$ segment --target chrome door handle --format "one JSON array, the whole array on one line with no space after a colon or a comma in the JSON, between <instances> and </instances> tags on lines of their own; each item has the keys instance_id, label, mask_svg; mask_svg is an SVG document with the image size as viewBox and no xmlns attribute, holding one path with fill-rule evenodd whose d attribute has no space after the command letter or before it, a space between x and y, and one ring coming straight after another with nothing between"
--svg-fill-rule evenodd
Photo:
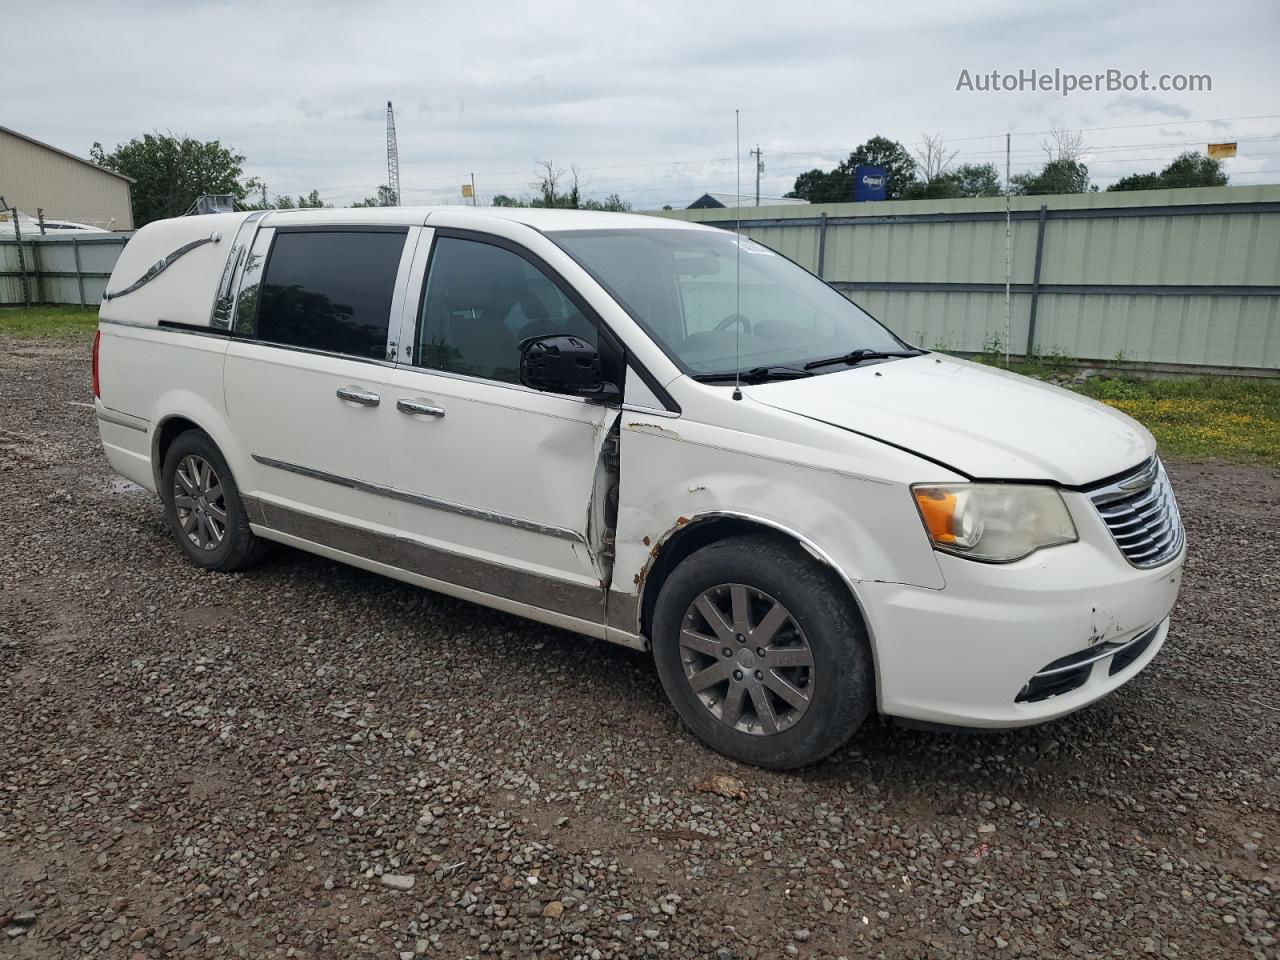
<instances>
[{"instance_id":1,"label":"chrome door handle","mask_svg":"<svg viewBox=\"0 0 1280 960\"><path fill-rule=\"evenodd\" d=\"M424 401L402 398L397 401L397 409L405 413L413 415L423 415L442 419L445 415L445 410L441 407L432 405Z\"/></svg>"},{"instance_id":2,"label":"chrome door handle","mask_svg":"<svg viewBox=\"0 0 1280 960\"><path fill-rule=\"evenodd\" d=\"M377 407L381 401L379 395L356 387L343 387L337 389L336 394L339 399L371 407Z\"/></svg>"}]
</instances>

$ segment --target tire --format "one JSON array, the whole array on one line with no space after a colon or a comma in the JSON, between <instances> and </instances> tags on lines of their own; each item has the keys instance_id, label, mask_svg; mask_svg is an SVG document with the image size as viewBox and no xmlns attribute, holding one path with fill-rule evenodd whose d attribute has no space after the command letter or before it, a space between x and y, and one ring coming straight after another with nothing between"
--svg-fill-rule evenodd
<instances>
[{"instance_id":1,"label":"tire","mask_svg":"<svg viewBox=\"0 0 1280 960\"><path fill-rule=\"evenodd\" d=\"M874 670L863 620L843 581L797 546L776 536L747 536L718 541L691 554L676 567L662 587L654 611L652 640L657 670L668 697L685 724L710 747L743 763L774 769L791 769L815 763L846 743L875 706ZM705 612L709 605L722 613L718 627ZM769 631L785 615L788 620L770 637ZM745 622L756 635L735 630ZM718 650L706 643L713 638Z\"/></svg>"},{"instance_id":2,"label":"tire","mask_svg":"<svg viewBox=\"0 0 1280 960\"><path fill-rule=\"evenodd\" d=\"M161 473L161 495L168 524L180 548L192 563L204 569L227 572L243 569L257 563L266 553L269 545L250 531L248 515L229 467L213 440L201 430L188 430L174 439L166 454ZM199 469L200 463L212 470L211 475ZM198 489L209 483L216 484L209 490Z\"/></svg>"}]
</instances>

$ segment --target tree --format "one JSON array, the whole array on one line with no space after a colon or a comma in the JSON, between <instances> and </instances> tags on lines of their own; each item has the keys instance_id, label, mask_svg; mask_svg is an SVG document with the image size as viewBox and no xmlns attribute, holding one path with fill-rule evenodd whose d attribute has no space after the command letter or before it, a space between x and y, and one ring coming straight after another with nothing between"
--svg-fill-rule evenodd
<instances>
[{"instance_id":1,"label":"tree","mask_svg":"<svg viewBox=\"0 0 1280 960\"><path fill-rule=\"evenodd\" d=\"M307 196L299 195L295 198L288 195L277 195L274 200L247 202L240 205L247 210L294 209L323 208L332 206L321 200L317 190L313 189ZM255 181L251 181L254 185L253 193L259 193L263 191L265 185Z\"/></svg>"},{"instance_id":2,"label":"tree","mask_svg":"<svg viewBox=\"0 0 1280 960\"><path fill-rule=\"evenodd\" d=\"M356 208L398 206L398 198L395 192L386 184L378 186L376 196L353 202L350 207Z\"/></svg>"},{"instance_id":3,"label":"tree","mask_svg":"<svg viewBox=\"0 0 1280 960\"><path fill-rule=\"evenodd\" d=\"M986 197L998 196L1003 193L999 174L993 163L981 164L962 164L928 181L916 181L908 185L901 199L940 199Z\"/></svg>"},{"instance_id":4,"label":"tree","mask_svg":"<svg viewBox=\"0 0 1280 960\"><path fill-rule=\"evenodd\" d=\"M880 136L874 136L854 150L830 172L814 169L798 175L792 190L785 196L806 199L813 203L853 201L854 195L855 168L860 164L868 164L884 168L886 176L886 198L899 199L910 184L916 180L916 161L902 144Z\"/></svg>"},{"instance_id":5,"label":"tree","mask_svg":"<svg viewBox=\"0 0 1280 960\"><path fill-rule=\"evenodd\" d=\"M149 133L119 145L109 154L95 141L89 153L94 163L133 178L132 205L135 225L140 226L157 219L180 216L191 210L197 198L205 194L231 195L238 201L243 201L251 185L242 181L244 156L214 140L205 142L185 136L181 138L158 133Z\"/></svg>"},{"instance_id":6,"label":"tree","mask_svg":"<svg viewBox=\"0 0 1280 960\"><path fill-rule=\"evenodd\" d=\"M812 203L839 202L852 200L852 193L843 189L843 184L835 184L831 182L832 175L820 169L814 168L797 176L792 190L786 193L784 197L805 199Z\"/></svg>"},{"instance_id":7,"label":"tree","mask_svg":"<svg viewBox=\"0 0 1280 960\"><path fill-rule=\"evenodd\" d=\"M942 178L959 152L954 150L948 151L941 133L932 135L922 134L922 144L913 151L917 160L917 166L923 180L929 182Z\"/></svg>"},{"instance_id":8,"label":"tree","mask_svg":"<svg viewBox=\"0 0 1280 960\"><path fill-rule=\"evenodd\" d=\"M1108 191L1123 191L1167 188L1221 186L1227 185L1229 178L1221 161L1193 151L1187 151L1180 154L1159 173L1135 174L1121 179L1108 187Z\"/></svg>"},{"instance_id":9,"label":"tree","mask_svg":"<svg viewBox=\"0 0 1280 960\"><path fill-rule=\"evenodd\" d=\"M961 197L992 197L1001 195L1003 191L999 173L995 165L991 163L983 164L963 164L950 171L948 177L956 183Z\"/></svg>"},{"instance_id":10,"label":"tree","mask_svg":"<svg viewBox=\"0 0 1280 960\"><path fill-rule=\"evenodd\" d=\"M514 197L504 194L494 196L490 205L500 207L525 207L578 209L625 212L632 209L630 202L622 200L617 193L611 193L602 200L583 198L579 172L577 166L571 166L568 174L551 160L538 160L534 171L538 179L530 186L538 192L535 196Z\"/></svg>"},{"instance_id":11,"label":"tree","mask_svg":"<svg viewBox=\"0 0 1280 960\"><path fill-rule=\"evenodd\" d=\"M580 208L586 210L608 211L615 212L630 212L632 208L631 202L622 200L617 193L611 193L602 200L588 199L581 201Z\"/></svg>"},{"instance_id":12,"label":"tree","mask_svg":"<svg viewBox=\"0 0 1280 960\"><path fill-rule=\"evenodd\" d=\"M1030 172L1014 175L1011 179L1011 192L1016 195L1038 195L1088 192L1090 185L1088 167L1080 161L1068 159L1055 159L1047 162L1039 172L1034 173Z\"/></svg>"}]
</instances>

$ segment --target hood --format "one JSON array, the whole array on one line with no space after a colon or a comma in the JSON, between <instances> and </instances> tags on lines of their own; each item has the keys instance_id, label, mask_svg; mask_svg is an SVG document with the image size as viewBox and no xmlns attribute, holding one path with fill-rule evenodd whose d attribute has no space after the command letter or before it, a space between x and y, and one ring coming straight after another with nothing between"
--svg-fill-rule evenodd
<instances>
[{"instance_id":1,"label":"hood","mask_svg":"<svg viewBox=\"0 0 1280 960\"><path fill-rule=\"evenodd\" d=\"M1154 438L1140 423L1114 409L1064 389L1009 372L939 354L927 355L862 366L809 378L770 383L748 388L754 401L881 440L939 462L976 479L1049 480L1070 486L1084 485L1134 467L1155 452Z\"/></svg>"}]
</instances>

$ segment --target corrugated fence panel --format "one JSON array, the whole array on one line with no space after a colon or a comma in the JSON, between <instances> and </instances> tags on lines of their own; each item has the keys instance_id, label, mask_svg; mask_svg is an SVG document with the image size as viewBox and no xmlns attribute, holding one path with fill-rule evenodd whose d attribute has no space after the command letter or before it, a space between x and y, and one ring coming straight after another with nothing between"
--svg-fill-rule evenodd
<instances>
[{"instance_id":1,"label":"corrugated fence panel","mask_svg":"<svg viewBox=\"0 0 1280 960\"><path fill-rule=\"evenodd\" d=\"M22 245L24 255L29 299L35 303L51 303L96 305L100 302L111 272L128 239L125 234L84 233L77 235L62 233L28 237L24 234ZM10 305L23 303L22 281L16 241L0 239L0 304Z\"/></svg>"},{"instance_id":2,"label":"corrugated fence panel","mask_svg":"<svg viewBox=\"0 0 1280 960\"><path fill-rule=\"evenodd\" d=\"M1035 304L1035 351L1091 359L1228 367L1275 374L1280 361L1280 186L1261 186L1011 198L1011 320L1005 332L1005 199L893 202L665 212L659 215L731 228L740 215L744 232L817 272L822 248L822 276L905 338L923 345L975 352L1009 341L1011 351L1025 353ZM1038 246L1041 265L1037 286L1036 263Z\"/></svg>"}]
</instances>

